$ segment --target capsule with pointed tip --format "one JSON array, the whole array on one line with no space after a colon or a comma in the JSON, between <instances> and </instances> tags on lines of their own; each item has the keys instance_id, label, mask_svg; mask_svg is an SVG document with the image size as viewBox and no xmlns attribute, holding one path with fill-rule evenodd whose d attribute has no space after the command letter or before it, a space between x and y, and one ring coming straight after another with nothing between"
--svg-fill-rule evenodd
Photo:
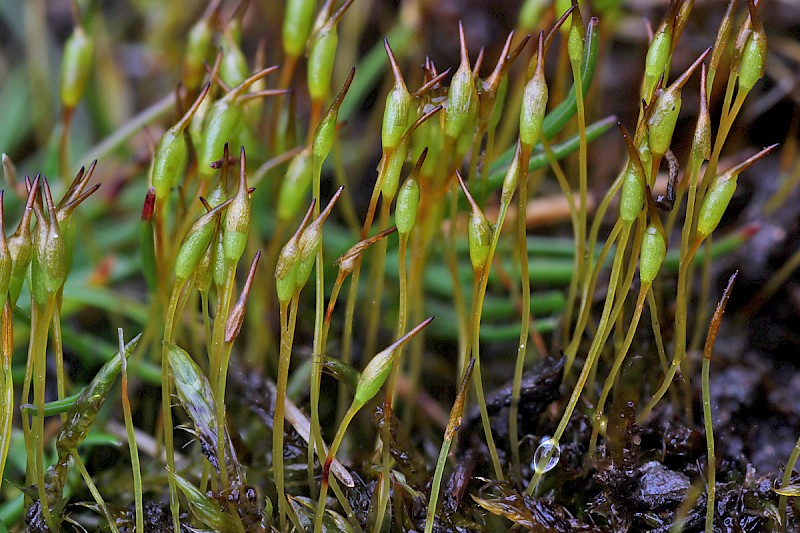
<instances>
[{"instance_id":1,"label":"capsule with pointed tip","mask_svg":"<svg viewBox=\"0 0 800 533\"><path fill-rule=\"evenodd\" d=\"M776 148L777 143L762 150L714 179L701 205L698 216L697 229L697 240L702 240L709 236L717 227L729 204L736 189L738 176L741 172Z\"/></svg>"},{"instance_id":2,"label":"capsule with pointed tip","mask_svg":"<svg viewBox=\"0 0 800 533\"><path fill-rule=\"evenodd\" d=\"M532 147L538 143L542 127L548 99L548 88L544 76L542 36L540 34L539 45L539 51L536 58L537 62L534 74L524 87L522 105L520 112L520 125L519 136L523 146Z\"/></svg>"},{"instance_id":3,"label":"capsule with pointed tip","mask_svg":"<svg viewBox=\"0 0 800 533\"><path fill-rule=\"evenodd\" d=\"M353 402L353 406L362 406L376 395L386 380L392 367L393 360L399 348L430 323L434 317L430 317L418 325L388 347L373 357L361 373L356 384L356 389Z\"/></svg>"},{"instance_id":4,"label":"capsule with pointed tip","mask_svg":"<svg viewBox=\"0 0 800 533\"><path fill-rule=\"evenodd\" d=\"M758 18L755 8L751 8L751 18L753 30L742 52L739 67L738 80L739 90L744 91L748 91L764 76L767 51L767 39L763 26Z\"/></svg>"},{"instance_id":5,"label":"capsule with pointed tip","mask_svg":"<svg viewBox=\"0 0 800 533\"><path fill-rule=\"evenodd\" d=\"M451 139L458 139L467 129L468 125L476 120L478 109L478 94L474 75L470 63L463 32L463 28L459 26L461 41L461 62L451 81L446 100L444 125L443 130L445 135Z\"/></svg>"},{"instance_id":6,"label":"capsule with pointed tip","mask_svg":"<svg viewBox=\"0 0 800 533\"><path fill-rule=\"evenodd\" d=\"M47 181L43 178L45 196L49 219L38 221L43 226L36 234L33 241L33 258L31 268L31 292L37 305L44 305L48 297L52 297L61 287L66 279L67 265L66 245L56 217L55 208Z\"/></svg>"},{"instance_id":7,"label":"capsule with pointed tip","mask_svg":"<svg viewBox=\"0 0 800 533\"><path fill-rule=\"evenodd\" d=\"M224 258L229 265L235 265L241 257L247 243L247 237L250 225L251 209L250 193L247 182L246 171L246 157L244 147L240 151L240 176L238 189L227 209L224 222L223 243Z\"/></svg>"},{"instance_id":8,"label":"capsule with pointed tip","mask_svg":"<svg viewBox=\"0 0 800 533\"><path fill-rule=\"evenodd\" d=\"M701 64L710 51L708 48L697 60L668 87L664 90L657 90L655 99L648 120L648 130L649 144L651 152L658 157L662 157L669 148L682 104L681 90L694 72Z\"/></svg>"},{"instance_id":9,"label":"capsule with pointed tip","mask_svg":"<svg viewBox=\"0 0 800 533\"><path fill-rule=\"evenodd\" d=\"M394 85L387 95L385 103L381 134L382 145L384 152L393 150L398 147L406 130L413 99L407 88L401 72L389 44L388 40L384 40L384 46L389 59L394 77Z\"/></svg>"},{"instance_id":10,"label":"capsule with pointed tip","mask_svg":"<svg viewBox=\"0 0 800 533\"><path fill-rule=\"evenodd\" d=\"M181 244L176 257L174 270L176 279L179 283L189 279L194 272L217 232L221 212L232 201L229 200L219 206L209 211L196 220Z\"/></svg>"}]
</instances>

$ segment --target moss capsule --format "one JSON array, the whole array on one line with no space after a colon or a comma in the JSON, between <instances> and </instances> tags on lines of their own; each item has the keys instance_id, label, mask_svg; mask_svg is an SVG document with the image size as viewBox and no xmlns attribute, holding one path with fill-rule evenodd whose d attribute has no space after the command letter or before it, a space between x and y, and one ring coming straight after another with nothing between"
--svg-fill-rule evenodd
<instances>
[{"instance_id":1,"label":"moss capsule","mask_svg":"<svg viewBox=\"0 0 800 533\"><path fill-rule=\"evenodd\" d=\"M72 34L65 44L61 67L60 96L62 105L68 109L74 108L78 103L84 94L90 73L93 55L93 41L82 26L76 26Z\"/></svg>"},{"instance_id":2,"label":"moss capsule","mask_svg":"<svg viewBox=\"0 0 800 533\"><path fill-rule=\"evenodd\" d=\"M434 319L431 317L421 323L391 345L372 358L361 373L358 379L354 396L353 405L358 406L363 405L375 396L382 386L387 378L392 367L392 362L399 348L430 323Z\"/></svg>"},{"instance_id":3,"label":"moss capsule","mask_svg":"<svg viewBox=\"0 0 800 533\"><path fill-rule=\"evenodd\" d=\"M217 231L220 213L233 200L228 200L219 206L210 210L199 218L193 225L181 245L177 254L174 267L176 279L180 282L187 280L192 275L209 246Z\"/></svg>"},{"instance_id":4,"label":"moss capsule","mask_svg":"<svg viewBox=\"0 0 800 533\"><path fill-rule=\"evenodd\" d=\"M303 53L313 23L316 0L286 0L285 7L282 31L282 42L284 50L287 56L294 58L298 57Z\"/></svg>"},{"instance_id":5,"label":"moss capsule","mask_svg":"<svg viewBox=\"0 0 800 533\"><path fill-rule=\"evenodd\" d=\"M247 76L249 72L246 59L239 45L234 38L234 34L230 28L223 33L222 44L222 61L220 65L220 76L227 86L232 87L239 85Z\"/></svg>"},{"instance_id":6,"label":"moss capsule","mask_svg":"<svg viewBox=\"0 0 800 533\"><path fill-rule=\"evenodd\" d=\"M456 139L465 133L469 124L474 122L477 116L478 108L478 94L474 75L471 68L464 35L463 26L459 25L459 30L461 45L461 62L451 81L448 91L443 131L446 136L452 139Z\"/></svg>"},{"instance_id":7,"label":"moss capsule","mask_svg":"<svg viewBox=\"0 0 800 533\"><path fill-rule=\"evenodd\" d=\"M621 124L618 124L621 130L628 150L629 158L623 178L620 200L620 218L625 224L630 223L638 217L642 210L645 202L646 175L637 150L634 146L627 129Z\"/></svg>"},{"instance_id":8,"label":"moss capsule","mask_svg":"<svg viewBox=\"0 0 800 533\"><path fill-rule=\"evenodd\" d=\"M411 175L404 183L397 196L397 200L395 212L395 224L400 235L408 235L411 231L415 223L420 196L420 189L417 180Z\"/></svg>"},{"instance_id":9,"label":"moss capsule","mask_svg":"<svg viewBox=\"0 0 800 533\"><path fill-rule=\"evenodd\" d=\"M172 188L184 174L187 169L189 148L184 133L210 90L210 85L207 85L184 116L163 134L156 148L150 170L150 184L155 188L156 196L160 203L164 201Z\"/></svg>"},{"instance_id":10,"label":"moss capsule","mask_svg":"<svg viewBox=\"0 0 800 533\"><path fill-rule=\"evenodd\" d=\"M657 90L657 95L648 119L649 145L652 153L659 157L663 156L669 148L680 111L682 101L681 92L684 85L709 53L711 49L707 49L688 69L665 90Z\"/></svg>"},{"instance_id":11,"label":"moss capsule","mask_svg":"<svg viewBox=\"0 0 800 533\"><path fill-rule=\"evenodd\" d=\"M739 66L738 84L740 90L749 91L764 75L767 50L767 40L765 31L752 0L748 4L750 12L750 19L752 28L752 32L742 51Z\"/></svg>"},{"instance_id":12,"label":"moss capsule","mask_svg":"<svg viewBox=\"0 0 800 533\"><path fill-rule=\"evenodd\" d=\"M657 276L666 255L667 247L666 242L662 234L654 224L650 224L647 228L642 241L640 256L640 277L642 284L651 284Z\"/></svg>"},{"instance_id":13,"label":"moss capsule","mask_svg":"<svg viewBox=\"0 0 800 533\"><path fill-rule=\"evenodd\" d=\"M466 196L472 211L468 225L468 242L471 262L476 273L480 273L486 268L491 247L492 233L492 228L487 219L469 192L460 174L457 170L456 175L460 185Z\"/></svg>"},{"instance_id":14,"label":"moss capsule","mask_svg":"<svg viewBox=\"0 0 800 533\"><path fill-rule=\"evenodd\" d=\"M34 252L31 270L31 292L37 305L44 305L48 297L54 295L61 287L66 279L67 269L67 255L65 242L59 226L54 205L47 180L43 177L43 187L47 204L48 220L38 220L42 227L36 234L33 243Z\"/></svg>"},{"instance_id":15,"label":"moss capsule","mask_svg":"<svg viewBox=\"0 0 800 533\"><path fill-rule=\"evenodd\" d=\"M536 57L537 65L533 76L524 87L522 105L520 112L520 127L519 136L523 146L532 147L538 143L548 99L548 90L544 76L543 53L543 37L540 33L539 44L539 51Z\"/></svg>"},{"instance_id":16,"label":"moss capsule","mask_svg":"<svg viewBox=\"0 0 800 533\"><path fill-rule=\"evenodd\" d=\"M399 146L407 126L412 103L412 97L408 90L398 64L387 39L384 39L384 47L389 59L394 78L394 85L387 95L385 105L381 133L382 145L384 152L392 150Z\"/></svg>"},{"instance_id":17,"label":"moss capsule","mask_svg":"<svg viewBox=\"0 0 800 533\"><path fill-rule=\"evenodd\" d=\"M236 265L244 252L250 224L251 206L246 174L246 157L244 147L240 148L240 162L239 185L238 189L227 209L224 223L223 246L224 257L228 264Z\"/></svg>"},{"instance_id":18,"label":"moss capsule","mask_svg":"<svg viewBox=\"0 0 800 533\"><path fill-rule=\"evenodd\" d=\"M407 157L407 145L404 141L399 147L388 155L388 161L385 166L382 186L381 191L382 196L388 201L392 201L396 193L399 184L399 180L403 165ZM386 153L383 157L387 157Z\"/></svg>"},{"instance_id":19,"label":"moss capsule","mask_svg":"<svg viewBox=\"0 0 800 533\"><path fill-rule=\"evenodd\" d=\"M751 165L775 149L779 145L775 144L762 150L714 179L701 205L698 216L697 229L697 236L699 240L704 239L715 230L725 212L736 189L738 175Z\"/></svg>"},{"instance_id":20,"label":"moss capsule","mask_svg":"<svg viewBox=\"0 0 800 533\"><path fill-rule=\"evenodd\" d=\"M731 176L723 179L717 178L709 189L698 214L697 231L698 238L704 239L714 231L720 222L722 217L728 206L737 187L737 176Z\"/></svg>"},{"instance_id":21,"label":"moss capsule","mask_svg":"<svg viewBox=\"0 0 800 533\"><path fill-rule=\"evenodd\" d=\"M318 101L323 100L328 96L336 50L338 43L338 32L335 24L327 23L314 37L308 59L308 73L307 80L309 93L312 99Z\"/></svg>"}]
</instances>

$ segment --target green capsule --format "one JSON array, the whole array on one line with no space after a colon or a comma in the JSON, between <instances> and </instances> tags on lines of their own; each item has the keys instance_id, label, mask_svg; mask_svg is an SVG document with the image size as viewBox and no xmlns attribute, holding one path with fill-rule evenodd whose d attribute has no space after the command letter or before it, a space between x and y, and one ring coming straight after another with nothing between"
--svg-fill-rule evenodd
<instances>
[{"instance_id":1,"label":"green capsule","mask_svg":"<svg viewBox=\"0 0 800 533\"><path fill-rule=\"evenodd\" d=\"M338 43L338 32L335 24L326 24L314 37L308 59L308 72L307 81L309 93L312 100L319 101L324 100L328 96L336 50Z\"/></svg>"},{"instance_id":2,"label":"green capsule","mask_svg":"<svg viewBox=\"0 0 800 533\"><path fill-rule=\"evenodd\" d=\"M682 103L681 90L694 72L710 52L710 47L683 73L665 90L657 90L655 100L648 121L649 143L650 149L653 154L659 157L663 156L669 148Z\"/></svg>"},{"instance_id":3,"label":"green capsule","mask_svg":"<svg viewBox=\"0 0 800 533\"><path fill-rule=\"evenodd\" d=\"M384 39L384 47L388 56L394 78L394 85L387 95L385 105L381 133L381 139L384 152L395 149L401 142L407 127L413 99L408 90L398 64L387 39Z\"/></svg>"},{"instance_id":4,"label":"green capsule","mask_svg":"<svg viewBox=\"0 0 800 533\"><path fill-rule=\"evenodd\" d=\"M381 191L382 196L386 201L391 202L395 195L399 184L399 180L403 165L407 157L407 145L404 141L399 147L392 152L385 166Z\"/></svg>"},{"instance_id":5,"label":"green capsule","mask_svg":"<svg viewBox=\"0 0 800 533\"><path fill-rule=\"evenodd\" d=\"M537 62L535 73L524 87L522 105L520 112L520 124L519 135L522 145L531 148L537 144L540 136L548 99L548 90L544 75L543 56L543 40L540 33L539 46L539 52L535 58Z\"/></svg>"},{"instance_id":6,"label":"green capsule","mask_svg":"<svg viewBox=\"0 0 800 533\"><path fill-rule=\"evenodd\" d=\"M222 60L220 66L219 73L221 78L228 87L233 87L238 85L247 78L248 72L247 61L242 51L234 37L234 34L230 28L223 33L222 40ZM230 23L234 23L235 19Z\"/></svg>"},{"instance_id":7,"label":"green capsule","mask_svg":"<svg viewBox=\"0 0 800 533\"><path fill-rule=\"evenodd\" d=\"M312 151L313 159L321 166L331 151L336 131L337 113L328 113L322 119L316 129L312 146Z\"/></svg>"},{"instance_id":8,"label":"green capsule","mask_svg":"<svg viewBox=\"0 0 800 533\"><path fill-rule=\"evenodd\" d=\"M183 77L184 83L190 91L199 87L206 75L206 70L205 65L213 50L213 42L214 32L212 26L208 17L204 17L193 25L188 34L187 45L183 62Z\"/></svg>"},{"instance_id":9,"label":"green capsule","mask_svg":"<svg viewBox=\"0 0 800 533\"><path fill-rule=\"evenodd\" d=\"M62 286L66 278L67 268L66 245L56 217L56 213L47 179L43 177L43 187L47 203L49 220L39 220L42 229L37 232L33 242L34 251L31 270L31 292L37 305L44 305L48 297L52 297Z\"/></svg>"},{"instance_id":10,"label":"green capsule","mask_svg":"<svg viewBox=\"0 0 800 533\"><path fill-rule=\"evenodd\" d=\"M180 120L163 134L156 148L150 170L150 183L156 192L156 197L160 203L165 201L171 189L185 173L188 163L189 148L185 136L185 132L210 89L210 85L206 85L192 106Z\"/></svg>"},{"instance_id":11,"label":"green capsule","mask_svg":"<svg viewBox=\"0 0 800 533\"><path fill-rule=\"evenodd\" d=\"M639 174L630 162L626 169L625 175L623 179L620 201L620 217L623 222L630 223L638 217L642 210L645 200L645 195L644 176Z\"/></svg>"},{"instance_id":12,"label":"green capsule","mask_svg":"<svg viewBox=\"0 0 800 533\"><path fill-rule=\"evenodd\" d=\"M157 146L153 159L151 174L151 182L156 191L156 197L161 200L165 199L179 177L184 175L188 164L188 150L183 131L177 131L173 128L169 128L162 136Z\"/></svg>"},{"instance_id":13,"label":"green capsule","mask_svg":"<svg viewBox=\"0 0 800 533\"><path fill-rule=\"evenodd\" d=\"M81 26L76 26L72 34L65 44L62 61L61 70L60 95L62 105L67 109L71 109L75 107L83 96L89 78L93 55L93 41Z\"/></svg>"},{"instance_id":14,"label":"green capsule","mask_svg":"<svg viewBox=\"0 0 800 533\"><path fill-rule=\"evenodd\" d=\"M492 228L487 219L468 190L463 180L459 171L456 171L456 176L463 191L471 207L472 211L468 227L468 240L470 257L475 273L481 272L486 268L491 247L492 233Z\"/></svg>"},{"instance_id":15,"label":"green capsule","mask_svg":"<svg viewBox=\"0 0 800 533\"><path fill-rule=\"evenodd\" d=\"M174 479L177 486L180 489L187 501L194 517L200 522L211 528L211 530L224 533L235 531L234 522L223 508L214 500L210 498L187 480L179 475L171 471L167 473Z\"/></svg>"},{"instance_id":16,"label":"green capsule","mask_svg":"<svg viewBox=\"0 0 800 533\"><path fill-rule=\"evenodd\" d=\"M732 198L737 186L737 176L731 176L726 179L717 178L712 184L707 193L704 199L699 212L697 226L697 234L700 239L704 239L714 231L718 225Z\"/></svg>"},{"instance_id":17,"label":"green capsule","mask_svg":"<svg viewBox=\"0 0 800 533\"><path fill-rule=\"evenodd\" d=\"M708 102L708 97L706 85L707 79L707 72L704 64L701 69L700 103L700 107L692 144L691 153L691 162L698 170L702 162L710 159L711 155L711 123Z\"/></svg>"},{"instance_id":18,"label":"green capsule","mask_svg":"<svg viewBox=\"0 0 800 533\"><path fill-rule=\"evenodd\" d=\"M647 52L645 66L645 76L642 97L648 101L657 83L662 79L666 80L668 76L670 63L671 35L671 26L663 23L658 29L651 42Z\"/></svg>"},{"instance_id":19,"label":"green capsule","mask_svg":"<svg viewBox=\"0 0 800 533\"><path fill-rule=\"evenodd\" d=\"M316 4L316 0L287 0L285 4L285 8L282 32L282 42L284 51L289 58L297 58L302 55L313 23L314 15Z\"/></svg>"},{"instance_id":20,"label":"green capsule","mask_svg":"<svg viewBox=\"0 0 800 533\"><path fill-rule=\"evenodd\" d=\"M205 117L198 150L198 172L203 179L209 179L216 172L210 165L218 159L220 150L227 143L236 146L242 146L236 142L244 136L242 132L247 126L245 119L245 112L239 99L251 85L268 74L275 71L278 67L273 66L261 70L253 74L231 90L223 97L217 100L212 104Z\"/></svg>"},{"instance_id":21,"label":"green capsule","mask_svg":"<svg viewBox=\"0 0 800 533\"><path fill-rule=\"evenodd\" d=\"M409 234L413 228L415 223L420 196L420 190L418 182L413 175L407 178L400 190L397 197L395 212L395 223L398 232L401 236Z\"/></svg>"},{"instance_id":22,"label":"green capsule","mask_svg":"<svg viewBox=\"0 0 800 533\"><path fill-rule=\"evenodd\" d=\"M580 64L584 50L584 31L579 9L575 9L572 14L572 22L569 27L567 46L568 56L572 64Z\"/></svg>"},{"instance_id":23,"label":"green capsule","mask_svg":"<svg viewBox=\"0 0 800 533\"><path fill-rule=\"evenodd\" d=\"M315 263L317 253L322 241L322 229L325 221L332 211L342 192L343 185L336 192L324 210L319 214L317 218L306 227L301 234L298 241L297 272L295 282L295 290L298 291L304 287L308 280Z\"/></svg>"},{"instance_id":24,"label":"green capsule","mask_svg":"<svg viewBox=\"0 0 800 533\"><path fill-rule=\"evenodd\" d=\"M520 178L523 174L522 153L522 148L521 141L518 141L512 161L504 177L501 193L501 204L510 204L514 193L518 185Z\"/></svg>"},{"instance_id":25,"label":"green capsule","mask_svg":"<svg viewBox=\"0 0 800 533\"><path fill-rule=\"evenodd\" d=\"M466 132L468 125L476 119L478 110L478 94L474 75L471 68L462 25L459 23L459 30L461 46L461 62L451 81L448 91L445 109L446 109L443 130L445 135L451 139L456 139Z\"/></svg>"},{"instance_id":26,"label":"green capsule","mask_svg":"<svg viewBox=\"0 0 800 533\"><path fill-rule=\"evenodd\" d=\"M281 277L276 277L276 294L280 303L286 305L291 299L295 292L297 283L298 271L298 264L294 263L288 270L285 276Z\"/></svg>"},{"instance_id":27,"label":"green capsule","mask_svg":"<svg viewBox=\"0 0 800 533\"><path fill-rule=\"evenodd\" d=\"M360 375L356 385L356 389L353 402L356 405L363 405L374 397L383 385L389 374L392 366L393 359L397 353L397 349L392 345L372 358Z\"/></svg>"},{"instance_id":28,"label":"green capsule","mask_svg":"<svg viewBox=\"0 0 800 533\"><path fill-rule=\"evenodd\" d=\"M654 104L654 108L648 119L649 139L649 146L652 153L658 156L663 156L669 148L680 111L682 100L680 91L660 90L660 88L657 92L656 100Z\"/></svg>"},{"instance_id":29,"label":"green capsule","mask_svg":"<svg viewBox=\"0 0 800 533\"><path fill-rule=\"evenodd\" d=\"M195 270L195 275L193 279L193 284L196 290L202 293L207 293L211 287L213 279L214 264L216 257L216 242L212 242L202 256Z\"/></svg>"},{"instance_id":30,"label":"green capsule","mask_svg":"<svg viewBox=\"0 0 800 533\"><path fill-rule=\"evenodd\" d=\"M246 160L245 149L241 146L240 153L240 164L239 187L226 211L223 238L223 250L225 259L229 264L236 265L244 252L250 224L251 206L246 174Z\"/></svg>"},{"instance_id":31,"label":"green capsule","mask_svg":"<svg viewBox=\"0 0 800 533\"><path fill-rule=\"evenodd\" d=\"M643 238L640 254L640 279L643 285L648 285L652 283L657 275L666 256L667 244L662 234L655 225L651 223L647 228Z\"/></svg>"},{"instance_id":32,"label":"green capsule","mask_svg":"<svg viewBox=\"0 0 800 533\"><path fill-rule=\"evenodd\" d=\"M750 12L750 17L752 28L752 32L741 53L738 76L738 85L740 91L748 91L764 76L767 51L767 41L766 34L755 7L751 0L748 5Z\"/></svg>"},{"instance_id":33,"label":"green capsule","mask_svg":"<svg viewBox=\"0 0 800 533\"><path fill-rule=\"evenodd\" d=\"M224 97L212 103L205 120L203 137L198 157L198 171L201 176L206 179L210 178L216 171L210 165L218 159L220 151L224 144L233 142L239 130L244 124L244 115L241 105Z\"/></svg>"},{"instance_id":34,"label":"green capsule","mask_svg":"<svg viewBox=\"0 0 800 533\"><path fill-rule=\"evenodd\" d=\"M482 271L486 266L490 249L492 233L491 226L485 216L481 213L477 214L474 211L469 222L468 235L470 258L475 271Z\"/></svg>"},{"instance_id":35,"label":"green capsule","mask_svg":"<svg viewBox=\"0 0 800 533\"><path fill-rule=\"evenodd\" d=\"M331 150L335 136L339 110L354 78L355 74L355 66L351 70L342 88L330 106L317 127L314 136L312 150L314 160L319 166L326 159Z\"/></svg>"},{"instance_id":36,"label":"green capsule","mask_svg":"<svg viewBox=\"0 0 800 533\"><path fill-rule=\"evenodd\" d=\"M646 175L637 150L634 146L627 129L620 122L619 126L622 132L628 152L629 158L623 178L620 200L620 219L627 224L632 222L638 217L642 210L645 202Z\"/></svg>"},{"instance_id":37,"label":"green capsule","mask_svg":"<svg viewBox=\"0 0 800 533\"><path fill-rule=\"evenodd\" d=\"M194 272L216 233L219 221L219 216L224 208L233 200L228 200L219 206L215 207L197 219L182 242L177 254L174 268L176 279L179 283L188 279Z\"/></svg>"},{"instance_id":38,"label":"green capsule","mask_svg":"<svg viewBox=\"0 0 800 533\"><path fill-rule=\"evenodd\" d=\"M276 280L276 290L279 301L282 305L286 305L295 293L297 287L298 267L300 260L300 240L303 233L308 225L312 215L316 200L312 200L311 204L296 231L283 247L280 252L277 261L274 275Z\"/></svg>"},{"instance_id":39,"label":"green capsule","mask_svg":"<svg viewBox=\"0 0 800 533\"><path fill-rule=\"evenodd\" d=\"M358 406L362 406L375 396L382 386L387 378L392 367L392 362L398 350L414 336L432 321L434 317L430 317L418 325L388 347L372 358L361 373L358 379L354 396L353 405Z\"/></svg>"},{"instance_id":40,"label":"green capsule","mask_svg":"<svg viewBox=\"0 0 800 533\"><path fill-rule=\"evenodd\" d=\"M699 239L704 239L715 230L725 212L736 189L738 176L743 171L776 148L778 144L773 144L747 159L714 179L701 205L697 225L697 234Z\"/></svg>"},{"instance_id":41,"label":"green capsule","mask_svg":"<svg viewBox=\"0 0 800 533\"><path fill-rule=\"evenodd\" d=\"M306 197L310 188L312 179L312 157L311 150L305 148L293 158L289 165L283 180L279 191L277 207L279 220L288 221L296 215L302 204L306 201Z\"/></svg>"},{"instance_id":42,"label":"green capsule","mask_svg":"<svg viewBox=\"0 0 800 533\"><path fill-rule=\"evenodd\" d=\"M209 248L213 248L212 263L212 279L214 284L218 291L223 290L227 281L227 277L229 270L229 266L224 258L223 241L223 237L218 231L216 236Z\"/></svg>"}]
</instances>

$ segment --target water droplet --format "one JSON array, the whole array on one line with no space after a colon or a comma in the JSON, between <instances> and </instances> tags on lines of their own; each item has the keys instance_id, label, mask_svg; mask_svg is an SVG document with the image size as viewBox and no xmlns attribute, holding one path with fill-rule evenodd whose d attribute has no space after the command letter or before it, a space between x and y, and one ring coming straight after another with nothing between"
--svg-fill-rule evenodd
<instances>
[{"instance_id":1,"label":"water droplet","mask_svg":"<svg viewBox=\"0 0 800 533\"><path fill-rule=\"evenodd\" d=\"M532 467L538 472L547 472L553 469L558 463L560 459L560 447L551 437L547 436L541 439L541 441L535 452Z\"/></svg>"}]
</instances>

